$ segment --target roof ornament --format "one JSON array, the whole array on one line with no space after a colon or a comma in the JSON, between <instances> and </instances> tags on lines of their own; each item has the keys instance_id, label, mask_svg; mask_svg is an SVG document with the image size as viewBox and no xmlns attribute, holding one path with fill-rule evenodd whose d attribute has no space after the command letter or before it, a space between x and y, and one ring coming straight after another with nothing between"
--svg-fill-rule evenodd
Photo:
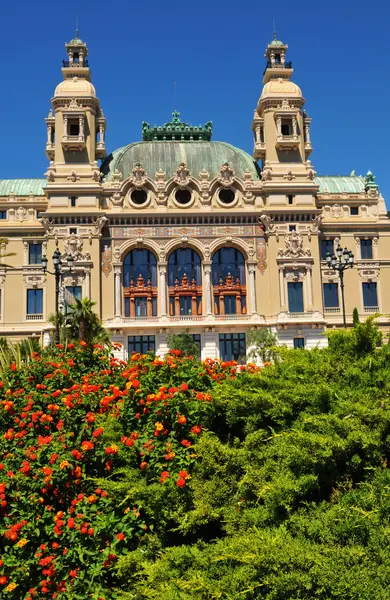
<instances>
[{"instance_id":1,"label":"roof ornament","mask_svg":"<svg viewBox=\"0 0 390 600\"><path fill-rule=\"evenodd\" d=\"M377 194L378 189L378 185L375 181L376 178L370 170L369 170L366 175L364 180L365 182L365 191L372 194L373 196Z\"/></svg>"},{"instance_id":2,"label":"roof ornament","mask_svg":"<svg viewBox=\"0 0 390 600\"><path fill-rule=\"evenodd\" d=\"M210 141L212 134L212 122L210 121L204 125L194 126L182 121L180 118L180 114L176 109L172 114L172 120L161 126L154 125L153 127L147 122L142 122L142 140L144 141Z\"/></svg>"}]
</instances>

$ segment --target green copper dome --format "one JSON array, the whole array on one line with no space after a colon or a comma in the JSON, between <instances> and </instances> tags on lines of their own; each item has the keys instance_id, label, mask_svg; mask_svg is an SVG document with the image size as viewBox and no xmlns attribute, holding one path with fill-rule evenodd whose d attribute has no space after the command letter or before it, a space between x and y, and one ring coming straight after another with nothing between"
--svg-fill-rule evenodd
<instances>
[{"instance_id":1,"label":"green copper dome","mask_svg":"<svg viewBox=\"0 0 390 600\"><path fill-rule=\"evenodd\" d=\"M101 167L106 180L111 180L113 171L118 170L124 179L132 175L132 170L136 164L141 164L149 177L154 178L157 170L164 170L167 179L171 178L180 164L185 162L192 176L198 179L201 169L207 169L211 179L219 175L221 167L224 163L228 163L234 171L237 177L242 178L244 171L249 170L252 175L253 179L260 180L260 174L259 167L248 153L225 142L201 141L144 141L132 143L116 150L105 159Z\"/></svg>"}]
</instances>

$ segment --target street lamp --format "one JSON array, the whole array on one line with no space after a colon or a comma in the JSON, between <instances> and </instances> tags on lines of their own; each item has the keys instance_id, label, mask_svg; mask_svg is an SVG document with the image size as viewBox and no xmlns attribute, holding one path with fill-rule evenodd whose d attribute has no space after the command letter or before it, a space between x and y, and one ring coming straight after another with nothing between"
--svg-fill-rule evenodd
<instances>
[{"instance_id":1,"label":"street lamp","mask_svg":"<svg viewBox=\"0 0 390 600\"><path fill-rule=\"evenodd\" d=\"M52 257L54 268L54 272L49 271L47 268L48 263L48 259L46 255L43 255L41 259L42 267L44 274L48 273L55 276L55 312L56 316L55 333L55 343L58 344L60 343L59 317L59 303L60 285L61 277L65 272L62 268L62 257L61 253L58 248L54 252ZM68 271L72 272L74 261L73 257L69 254L66 259L67 263Z\"/></svg>"},{"instance_id":2,"label":"street lamp","mask_svg":"<svg viewBox=\"0 0 390 600\"><path fill-rule=\"evenodd\" d=\"M346 315L345 311L344 288L344 272L346 269L353 268L354 264L354 254L345 247L343 250L339 243L336 249L336 253L331 254L327 251L326 258L327 268L338 271L340 279L340 283L342 298L343 322L344 328L346 328Z\"/></svg>"}]
</instances>

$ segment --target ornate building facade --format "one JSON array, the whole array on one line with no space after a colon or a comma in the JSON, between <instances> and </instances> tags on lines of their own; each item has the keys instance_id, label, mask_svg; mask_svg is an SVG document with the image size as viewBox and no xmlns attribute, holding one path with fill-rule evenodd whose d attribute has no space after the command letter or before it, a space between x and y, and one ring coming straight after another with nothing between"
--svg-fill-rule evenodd
<instances>
[{"instance_id":1,"label":"ornate building facade","mask_svg":"<svg viewBox=\"0 0 390 600\"><path fill-rule=\"evenodd\" d=\"M49 163L44 179L0 180L1 253L16 253L0 269L0 335L15 339L36 335L47 341L50 327L47 320L55 308L54 278L44 274L41 265L42 254L50 259L56 248L75 261L71 271L64 270L61 282L60 307L65 312L75 298L89 297L96 302L96 310L115 341L123 343L123 352L154 350L161 355L167 351L167 334L188 330L199 344L202 358L244 359L246 351L246 335L249 330L269 326L277 333L280 343L292 347L326 345L325 328L342 326L340 282L336 272L328 268L324 257L340 243L355 253L355 267L345 274L347 322L351 323L354 306L363 318L374 312L390 313L390 222L374 176L318 177L309 158L312 150L309 119L301 90L291 79L294 70L286 58L288 46L275 39L267 47L263 86L253 118L254 157L228 143L212 141L212 123L197 127L185 123L175 111L170 122L158 127L142 123L142 139L107 154L105 138L106 121L90 76L87 45L77 37L66 44L67 60L63 61L63 81L56 87L48 117L46 152ZM379 323L386 329L388 320L382 316Z\"/></svg>"}]
</instances>

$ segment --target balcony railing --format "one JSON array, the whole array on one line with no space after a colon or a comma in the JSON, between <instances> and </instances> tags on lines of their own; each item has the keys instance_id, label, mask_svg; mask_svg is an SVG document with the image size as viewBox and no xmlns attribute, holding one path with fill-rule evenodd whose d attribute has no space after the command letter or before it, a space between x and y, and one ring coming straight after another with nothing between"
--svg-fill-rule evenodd
<instances>
[{"instance_id":1,"label":"balcony railing","mask_svg":"<svg viewBox=\"0 0 390 600\"><path fill-rule=\"evenodd\" d=\"M379 312L379 307L377 306L374 306L370 307L364 307L364 312L371 313L375 313Z\"/></svg>"},{"instance_id":2,"label":"balcony railing","mask_svg":"<svg viewBox=\"0 0 390 600\"><path fill-rule=\"evenodd\" d=\"M336 307L330 308L325 307L325 313L339 313L340 311L340 307Z\"/></svg>"},{"instance_id":3,"label":"balcony railing","mask_svg":"<svg viewBox=\"0 0 390 600\"><path fill-rule=\"evenodd\" d=\"M72 62L68 60L63 60L63 66L64 68L71 67L89 67L89 63L88 60L84 60L83 63L79 62Z\"/></svg>"},{"instance_id":4,"label":"balcony railing","mask_svg":"<svg viewBox=\"0 0 390 600\"><path fill-rule=\"evenodd\" d=\"M271 61L267 61L267 63L263 73L264 76L264 74L268 68L285 69L291 69L292 67L292 62L290 61L285 62L284 64L282 63L271 63Z\"/></svg>"},{"instance_id":5,"label":"balcony railing","mask_svg":"<svg viewBox=\"0 0 390 600\"><path fill-rule=\"evenodd\" d=\"M173 316L169 317L169 320L173 322L178 321L192 321L190 322L196 321L200 321L204 319L204 316L192 315L181 315L179 316Z\"/></svg>"},{"instance_id":6,"label":"balcony railing","mask_svg":"<svg viewBox=\"0 0 390 600\"><path fill-rule=\"evenodd\" d=\"M39 320L43 320L43 314L27 314L26 316L26 320L33 321Z\"/></svg>"},{"instance_id":7,"label":"balcony railing","mask_svg":"<svg viewBox=\"0 0 390 600\"><path fill-rule=\"evenodd\" d=\"M218 320L241 320L248 319L251 317L246 314L227 314L223 315L215 315L215 319Z\"/></svg>"}]
</instances>

